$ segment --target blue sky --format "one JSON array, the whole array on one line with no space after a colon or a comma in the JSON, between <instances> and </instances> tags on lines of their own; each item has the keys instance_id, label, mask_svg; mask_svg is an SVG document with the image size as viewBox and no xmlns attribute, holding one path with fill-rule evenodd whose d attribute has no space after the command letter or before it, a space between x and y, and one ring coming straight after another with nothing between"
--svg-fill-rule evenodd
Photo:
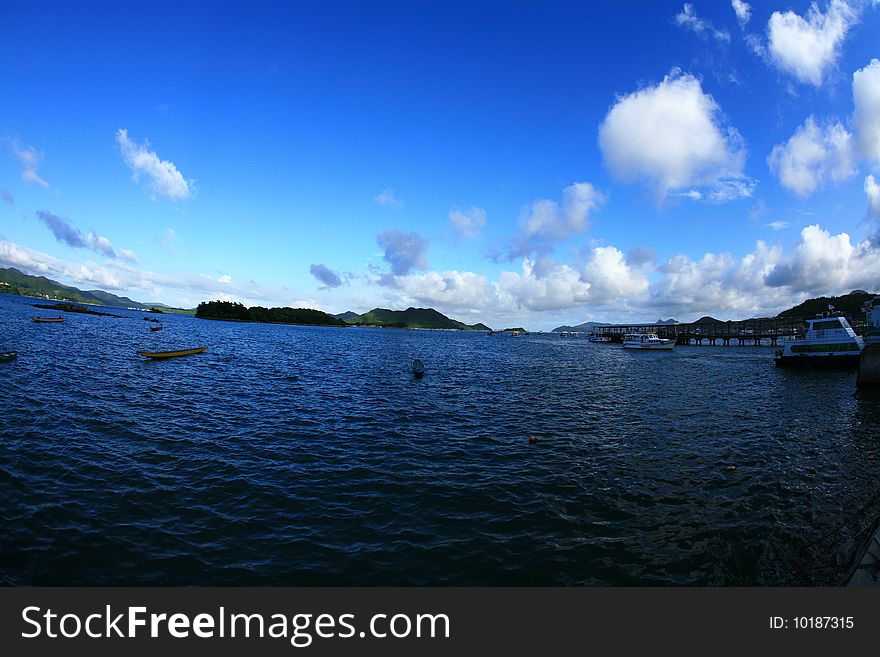
<instances>
[{"instance_id":1,"label":"blue sky","mask_svg":"<svg viewBox=\"0 0 880 657\"><path fill-rule=\"evenodd\" d=\"M811 296L880 288L880 2L869 0L818 2L535 2L40 3L0 1L0 265L139 299L188 306L217 297L262 305L309 306L332 312L429 305L459 319L540 329L590 320L692 319L704 314L736 319L780 310Z\"/></svg>"}]
</instances>

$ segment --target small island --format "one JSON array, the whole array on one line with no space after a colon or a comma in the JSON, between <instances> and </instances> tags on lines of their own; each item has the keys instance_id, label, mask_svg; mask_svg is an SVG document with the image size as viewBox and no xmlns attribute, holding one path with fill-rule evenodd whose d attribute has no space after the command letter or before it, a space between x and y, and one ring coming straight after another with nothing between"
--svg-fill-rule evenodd
<instances>
[{"instance_id":1,"label":"small island","mask_svg":"<svg viewBox=\"0 0 880 657\"><path fill-rule=\"evenodd\" d=\"M97 311L90 309L85 306L71 303L61 302L62 303L48 304L31 304L35 307L43 309L54 310L65 312L85 314L118 318L122 318L124 316L103 312Z\"/></svg>"},{"instance_id":2,"label":"small island","mask_svg":"<svg viewBox=\"0 0 880 657\"><path fill-rule=\"evenodd\" d=\"M217 301L201 302L196 309L195 317L202 319L248 322L324 326L348 326L344 321L321 311L312 309L283 307L277 308L267 308L256 306L248 308L239 302Z\"/></svg>"}]
</instances>

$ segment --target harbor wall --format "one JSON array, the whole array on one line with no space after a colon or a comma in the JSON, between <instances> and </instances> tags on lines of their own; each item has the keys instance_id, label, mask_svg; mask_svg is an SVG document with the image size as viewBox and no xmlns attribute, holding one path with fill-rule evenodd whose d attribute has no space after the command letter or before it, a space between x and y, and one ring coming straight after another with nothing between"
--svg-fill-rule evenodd
<instances>
[{"instance_id":1,"label":"harbor wall","mask_svg":"<svg viewBox=\"0 0 880 657\"><path fill-rule=\"evenodd\" d=\"M875 341L864 348L861 355L859 369L857 384L859 386L880 386L880 344Z\"/></svg>"}]
</instances>

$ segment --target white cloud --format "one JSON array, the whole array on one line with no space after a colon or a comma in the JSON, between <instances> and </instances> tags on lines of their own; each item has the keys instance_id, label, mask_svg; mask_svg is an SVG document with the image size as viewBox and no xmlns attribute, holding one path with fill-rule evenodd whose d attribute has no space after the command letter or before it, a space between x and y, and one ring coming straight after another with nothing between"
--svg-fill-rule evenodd
<instances>
[{"instance_id":1,"label":"white cloud","mask_svg":"<svg viewBox=\"0 0 880 657\"><path fill-rule=\"evenodd\" d=\"M117 257L109 238L98 236L93 232L86 235L86 243L88 247L97 252L110 257Z\"/></svg>"},{"instance_id":2,"label":"white cloud","mask_svg":"<svg viewBox=\"0 0 880 657\"><path fill-rule=\"evenodd\" d=\"M37 169L42 159L42 153L38 153L32 146L28 146L20 147L17 141L13 140L11 144L13 151L20 161L23 167L22 178L25 182L38 185L44 188L48 188L48 183L38 175Z\"/></svg>"},{"instance_id":3,"label":"white cloud","mask_svg":"<svg viewBox=\"0 0 880 657\"><path fill-rule=\"evenodd\" d=\"M639 267L631 266L622 252L613 246L595 247L581 271L581 278L589 284L589 301L594 302L604 302L623 299L630 300L643 296L648 290L648 280Z\"/></svg>"},{"instance_id":4,"label":"white cloud","mask_svg":"<svg viewBox=\"0 0 880 657\"><path fill-rule=\"evenodd\" d=\"M782 185L801 197L809 197L828 177L837 183L855 174L852 135L839 123L829 124L823 128L819 127L811 115L806 121L785 144L775 146L768 159L768 166L779 179Z\"/></svg>"},{"instance_id":5,"label":"white cloud","mask_svg":"<svg viewBox=\"0 0 880 657\"><path fill-rule=\"evenodd\" d=\"M689 194L696 188L704 188L712 199L719 202L750 195L754 183L743 175L745 152L742 138L734 128L726 124L720 108L711 96L703 92L700 81L691 75L675 70L659 84L621 97L609 111L599 129L599 141L605 162L614 177L625 182L645 181L654 191L659 202L673 192L683 191Z\"/></svg>"},{"instance_id":6,"label":"white cloud","mask_svg":"<svg viewBox=\"0 0 880 657\"><path fill-rule=\"evenodd\" d=\"M230 275L222 275L216 280L220 283L224 284L228 284L232 283L232 279Z\"/></svg>"},{"instance_id":7,"label":"white cloud","mask_svg":"<svg viewBox=\"0 0 880 657\"><path fill-rule=\"evenodd\" d=\"M172 162L165 160L161 160L155 152L150 150L147 142L141 145L131 142L126 129L118 129L116 136L116 140L126 164L132 169L136 181L143 175L147 178L154 198L160 196L171 201L185 200L191 196L194 184L192 180L187 181Z\"/></svg>"},{"instance_id":8,"label":"white cloud","mask_svg":"<svg viewBox=\"0 0 880 657\"><path fill-rule=\"evenodd\" d=\"M124 249L120 249L118 253L119 257L120 257L130 262L135 263L140 262L136 255L132 250Z\"/></svg>"},{"instance_id":9,"label":"white cloud","mask_svg":"<svg viewBox=\"0 0 880 657\"><path fill-rule=\"evenodd\" d=\"M765 226L770 228L775 231L778 231L787 228L789 225L789 223L784 221L775 221L765 224Z\"/></svg>"},{"instance_id":10,"label":"white cloud","mask_svg":"<svg viewBox=\"0 0 880 657\"><path fill-rule=\"evenodd\" d=\"M880 250L869 241L852 244L847 233L833 235L816 224L804 228L801 233L801 241L794 254L780 262L765 278L766 284L771 287L784 286L795 292L805 293L812 296L856 289L877 289L880 284Z\"/></svg>"},{"instance_id":11,"label":"white cloud","mask_svg":"<svg viewBox=\"0 0 880 657\"><path fill-rule=\"evenodd\" d=\"M512 241L508 249L507 258L511 260L523 256L528 256L535 253L541 254L549 252L556 243L587 230L590 213L604 202L604 196L589 183L577 182L563 189L561 205L555 201L548 199L540 199L523 209L519 219L520 229L519 233Z\"/></svg>"},{"instance_id":12,"label":"white cloud","mask_svg":"<svg viewBox=\"0 0 880 657\"><path fill-rule=\"evenodd\" d=\"M404 204L403 200L399 199L395 194L393 190L389 188L384 188L378 195L374 197L374 201L379 204L397 208L402 207Z\"/></svg>"},{"instance_id":13,"label":"white cloud","mask_svg":"<svg viewBox=\"0 0 880 657\"><path fill-rule=\"evenodd\" d=\"M862 157L880 166L880 60L873 58L869 65L855 72L852 81L854 105L853 124Z\"/></svg>"},{"instance_id":14,"label":"white cloud","mask_svg":"<svg viewBox=\"0 0 880 657\"><path fill-rule=\"evenodd\" d=\"M880 218L880 186L872 174L865 178L864 185L864 190L868 200L868 215L872 218Z\"/></svg>"},{"instance_id":15,"label":"white cloud","mask_svg":"<svg viewBox=\"0 0 880 657\"><path fill-rule=\"evenodd\" d=\"M396 302L400 307L417 306L429 306L442 308L441 312L462 313L466 315L486 313L486 309L496 305L492 298L493 290L484 276L471 272L453 271L440 272L433 271L422 274L413 274L396 278L395 288Z\"/></svg>"},{"instance_id":16,"label":"white cloud","mask_svg":"<svg viewBox=\"0 0 880 657\"><path fill-rule=\"evenodd\" d=\"M743 27L748 23L751 17L751 9L750 5L742 0L731 0L731 5L735 13L740 26Z\"/></svg>"},{"instance_id":17,"label":"white cloud","mask_svg":"<svg viewBox=\"0 0 880 657\"><path fill-rule=\"evenodd\" d=\"M458 238L460 239L477 237L486 223L486 210L477 207L473 207L469 210L452 209L449 214L449 219L456 231Z\"/></svg>"},{"instance_id":18,"label":"white cloud","mask_svg":"<svg viewBox=\"0 0 880 657\"><path fill-rule=\"evenodd\" d=\"M816 3L812 3L805 19L792 11L773 12L767 26L769 55L774 65L805 83L820 86L829 69L835 64L842 43L848 31L858 20L857 12L843 0L831 0L824 15Z\"/></svg>"},{"instance_id":19,"label":"white cloud","mask_svg":"<svg viewBox=\"0 0 880 657\"><path fill-rule=\"evenodd\" d=\"M590 284L582 279L579 271L568 265L560 265L541 263L525 258L522 263L522 273L504 271L500 275L495 288L498 299L501 305L512 311L520 310L543 311L564 309L587 301L589 297Z\"/></svg>"},{"instance_id":20,"label":"white cloud","mask_svg":"<svg viewBox=\"0 0 880 657\"><path fill-rule=\"evenodd\" d=\"M717 41L721 43L730 43L730 35L727 31L717 29L708 21L697 16L696 12L691 4L685 3L681 12L675 18L676 24L681 27L691 30L704 39L710 34Z\"/></svg>"}]
</instances>

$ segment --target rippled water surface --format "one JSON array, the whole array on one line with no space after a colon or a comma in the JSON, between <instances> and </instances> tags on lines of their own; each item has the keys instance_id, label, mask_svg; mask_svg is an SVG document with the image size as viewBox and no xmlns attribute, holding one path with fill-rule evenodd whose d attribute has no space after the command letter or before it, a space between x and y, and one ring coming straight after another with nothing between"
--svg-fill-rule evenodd
<instances>
[{"instance_id":1,"label":"rippled water surface","mask_svg":"<svg viewBox=\"0 0 880 657\"><path fill-rule=\"evenodd\" d=\"M12 584L299 584L798 585L837 584L848 568L859 532L880 512L880 399L855 392L855 373L777 370L769 347L677 347L672 353L636 353L579 339L450 332L319 328L203 321L181 316L163 316L165 330L151 334L142 313L119 311L123 319L67 314L64 324L33 324L33 300L0 295L0 351L18 350L18 360L0 366L0 578ZM208 345L205 354L161 362L141 359L135 351ZM428 365L424 379L414 380L408 364L417 355Z\"/></svg>"}]
</instances>

